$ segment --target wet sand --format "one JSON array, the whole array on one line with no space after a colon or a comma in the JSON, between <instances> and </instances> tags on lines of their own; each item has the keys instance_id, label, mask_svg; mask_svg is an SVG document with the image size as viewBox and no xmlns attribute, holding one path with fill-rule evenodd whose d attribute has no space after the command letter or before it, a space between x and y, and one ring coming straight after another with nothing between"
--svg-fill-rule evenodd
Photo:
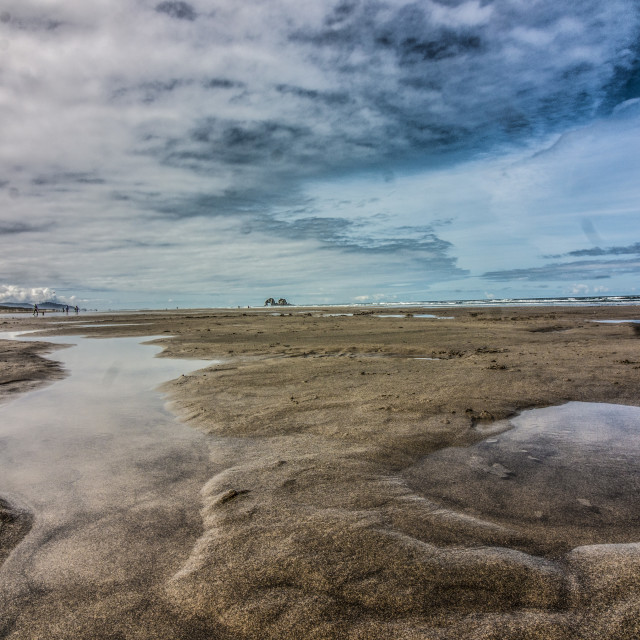
<instances>
[{"instance_id":1,"label":"wet sand","mask_svg":"<svg viewBox=\"0 0 640 640\"><path fill-rule=\"evenodd\" d=\"M632 323L597 323L592 320L640 319L640 309L631 307L410 310L414 317L377 317L398 312L347 309L209 310L85 316L96 328L82 328L83 334L100 336L165 335L163 356L223 360L163 385L179 418L225 447L209 446L209 462L216 471L201 488L201 529L173 573L153 586L177 617L194 621L189 638L549 638L631 639L640 636L640 530L628 495L638 487L620 481L621 500L611 493L620 469L616 461L599 478L579 447L567 447L562 468L576 478L589 476L597 496L608 495L612 506L599 506L593 496L546 492L543 518L531 497L538 462L512 454L499 464L472 450L512 433L504 422L526 409L576 402L640 405L640 336ZM38 359L43 347L31 342L23 360L0 369L10 393L20 393L60 369ZM165 637L143 620L125 635L114 636L109 601L93 600L93 637ZM4 329L48 327L56 318L7 320ZM57 616L61 637L77 637L82 621ZM550 488L563 480L549 463L542 484ZM57 335L79 331L61 324L54 327ZM623 477L634 478L633 460L629 460ZM486 458L472 463L457 451ZM419 318L422 312L452 319Z\"/></svg>"}]
</instances>

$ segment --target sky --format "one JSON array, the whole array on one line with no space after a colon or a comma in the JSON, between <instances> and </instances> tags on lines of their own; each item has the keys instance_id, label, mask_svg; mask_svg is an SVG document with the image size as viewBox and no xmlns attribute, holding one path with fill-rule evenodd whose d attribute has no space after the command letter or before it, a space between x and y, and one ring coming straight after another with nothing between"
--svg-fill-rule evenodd
<instances>
[{"instance_id":1,"label":"sky","mask_svg":"<svg viewBox=\"0 0 640 640\"><path fill-rule=\"evenodd\" d=\"M0 4L0 302L57 300L97 309L240 306L259 305L271 297L307 304L640 294L640 2L631 0L243 0L6 0Z\"/></svg>"}]
</instances>

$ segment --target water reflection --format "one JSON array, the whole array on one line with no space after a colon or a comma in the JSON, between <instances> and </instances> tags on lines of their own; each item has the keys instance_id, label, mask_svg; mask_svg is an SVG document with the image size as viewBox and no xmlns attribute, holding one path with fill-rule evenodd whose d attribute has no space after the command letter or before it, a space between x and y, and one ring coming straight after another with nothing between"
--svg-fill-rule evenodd
<instances>
[{"instance_id":1,"label":"water reflection","mask_svg":"<svg viewBox=\"0 0 640 640\"><path fill-rule=\"evenodd\" d=\"M492 426L494 434L471 447L445 449L427 457L408 474L410 483L421 493L438 500L445 505L507 526L518 533L518 546L548 554L560 553L578 545L640 541L640 513L637 507L637 498L640 485L640 408L618 405L573 402L562 406L527 411L511 421L512 428L501 433L494 432L509 427L508 423Z\"/></svg>"},{"instance_id":2,"label":"water reflection","mask_svg":"<svg viewBox=\"0 0 640 640\"><path fill-rule=\"evenodd\" d=\"M439 316L432 314L416 314L408 313L406 314L377 314L373 317L384 318L401 318L405 319L418 318L427 318L434 319L451 320L456 318L448 316Z\"/></svg>"},{"instance_id":3,"label":"water reflection","mask_svg":"<svg viewBox=\"0 0 640 640\"><path fill-rule=\"evenodd\" d=\"M152 585L169 577L182 563L201 529L199 491L211 474L207 437L177 422L164 406L164 400L155 388L161 383L204 366L204 362L152 357L161 350L158 346L140 345L141 338L90 339L46 336L48 342L77 345L54 352L53 358L62 361L70 376L50 386L18 397L0 408L0 493L27 506L35 515L35 526L0 569L0 601L6 603L3 613L23 632L37 621L46 627L46 607L61 607L67 598L76 609L95 607L95 602L124 593L136 594L139 601L154 597L148 592ZM103 616L127 624L126 602L118 596ZM164 621L165 631L157 637L182 637ZM79 619L90 619L86 611L78 613ZM42 637L52 637L50 628ZM163 617L158 609L158 625Z\"/></svg>"}]
</instances>

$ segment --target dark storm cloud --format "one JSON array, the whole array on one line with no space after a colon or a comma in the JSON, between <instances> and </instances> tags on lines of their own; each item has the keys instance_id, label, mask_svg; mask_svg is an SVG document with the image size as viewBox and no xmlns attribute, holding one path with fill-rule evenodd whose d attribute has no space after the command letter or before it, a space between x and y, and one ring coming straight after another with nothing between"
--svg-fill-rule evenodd
<instances>
[{"instance_id":1,"label":"dark storm cloud","mask_svg":"<svg viewBox=\"0 0 640 640\"><path fill-rule=\"evenodd\" d=\"M148 104L152 103L166 95L171 93L180 88L191 85L192 81L173 78L166 80L155 80L141 83L132 87L118 87L112 91L112 96L115 101L126 99L139 101Z\"/></svg>"},{"instance_id":2,"label":"dark storm cloud","mask_svg":"<svg viewBox=\"0 0 640 640\"><path fill-rule=\"evenodd\" d=\"M350 98L349 94L345 91L340 92L336 91L321 91L283 84L276 86L276 90L282 94L288 94L308 100L324 102L329 105L343 105L349 102Z\"/></svg>"},{"instance_id":3,"label":"dark storm cloud","mask_svg":"<svg viewBox=\"0 0 640 640\"><path fill-rule=\"evenodd\" d=\"M408 3L392 8L384 3L364 2L339 3L329 12L322 26L299 29L289 35L291 41L307 47L308 54L319 64L339 69L345 81L350 76L362 93L357 96L386 117L388 130L409 149L438 152L467 147L485 147L561 129L569 119L574 123L631 96L638 88L637 30L629 29L628 20L637 21L638 7L626 1L605 6L595 1L576 4L561 2L514 3L502 0L490 3L456 2L439 5ZM382 73L375 82L375 73L391 63L397 72L391 77ZM383 140L376 139L373 144L383 147ZM372 80L363 82L362 73Z\"/></svg>"},{"instance_id":4,"label":"dark storm cloud","mask_svg":"<svg viewBox=\"0 0 640 640\"><path fill-rule=\"evenodd\" d=\"M31 31L54 31L65 24L63 21L54 19L44 16L24 16L19 13L12 13L8 11L3 11L0 15L0 24L5 24L10 27L18 30Z\"/></svg>"},{"instance_id":5,"label":"dark storm cloud","mask_svg":"<svg viewBox=\"0 0 640 640\"><path fill-rule=\"evenodd\" d=\"M370 244L360 238L355 242L346 241L338 246L349 253L373 256L400 261L407 260L407 265L412 264L423 268L425 272L440 279L450 279L468 275L470 271L457 267L457 257L449 255L449 251L454 248L451 244L439 238L434 233L410 238L389 238L384 241L375 241Z\"/></svg>"},{"instance_id":6,"label":"dark storm cloud","mask_svg":"<svg viewBox=\"0 0 640 640\"><path fill-rule=\"evenodd\" d=\"M196 19L197 14L191 5L185 2L177 0L167 0L156 5L156 12L163 13L175 19L192 21Z\"/></svg>"},{"instance_id":7,"label":"dark storm cloud","mask_svg":"<svg viewBox=\"0 0 640 640\"><path fill-rule=\"evenodd\" d=\"M589 249L575 250L564 254L547 256L547 258L576 257L594 257L620 255L640 255L640 241L633 244L626 246L602 248L598 247L594 247Z\"/></svg>"},{"instance_id":8,"label":"dark storm cloud","mask_svg":"<svg viewBox=\"0 0 640 640\"><path fill-rule=\"evenodd\" d=\"M440 277L456 277L467 274L467 271L457 267L455 258L448 254L453 248L452 244L438 237L430 227L405 227L392 230L383 237L374 237L367 234L367 225L365 221L350 221L343 218L319 217L304 217L292 221L278 220L266 215L255 215L247 218L242 230L246 234L257 232L281 239L294 240L316 240L326 249L336 250L348 254L358 254L364 256L376 256L386 259L404 260L409 264L427 267L432 274L438 273Z\"/></svg>"},{"instance_id":9,"label":"dark storm cloud","mask_svg":"<svg viewBox=\"0 0 640 640\"><path fill-rule=\"evenodd\" d=\"M237 165L264 165L269 162L281 160L285 156L291 159L313 154L317 143L308 127L290 125L285 122L269 121L222 121L211 117L195 124L186 139L171 139L166 141L162 152L164 162L177 166L185 165L191 167L213 163Z\"/></svg>"},{"instance_id":10,"label":"dark storm cloud","mask_svg":"<svg viewBox=\"0 0 640 640\"><path fill-rule=\"evenodd\" d=\"M180 2L161 2L155 11L195 23L194 42L204 51L208 42L226 42L236 50L263 60L260 73L236 62L219 67L219 74L202 74L185 58L166 72L113 90L113 98L132 104L198 105L192 113L185 109L180 132L165 130L154 121L143 125L136 152L164 165L208 175L225 175L229 184L217 192L224 210L232 214L236 192L255 193L296 189L301 180L356 170L399 169L409 165L453 162L508 145L525 144L614 108L616 100L633 92L638 77L638 8L629 0L615 0L605 6L593 0L577 5L565 2L514 3L509 1L387 4L383 2L348 0L316 7L317 16L312 20L294 14L283 20L288 6L276 2L266 14L255 4L256 15L273 19L257 30L246 15L219 4L215 17L197 14L193 6ZM226 54L223 47L212 59ZM233 195L225 204L224 193Z\"/></svg>"},{"instance_id":11,"label":"dark storm cloud","mask_svg":"<svg viewBox=\"0 0 640 640\"><path fill-rule=\"evenodd\" d=\"M376 238L366 235L367 223L350 221L340 218L308 217L295 220L291 222L264 218L260 228L273 234L294 238L314 238L332 247L337 247L356 252L384 254L384 253L397 254L404 252L428 252L433 256L438 255L443 256L452 248L452 244L437 237L433 231L422 228L403 228L394 230L403 233L403 237L394 237Z\"/></svg>"},{"instance_id":12,"label":"dark storm cloud","mask_svg":"<svg viewBox=\"0 0 640 640\"><path fill-rule=\"evenodd\" d=\"M332 218L312 217L302 218L289 222L263 216L262 218L253 220L249 223L253 229L268 233L275 236L283 236L291 238L302 239L312 238L328 244L343 246L347 244L344 235L358 225L354 222L341 218Z\"/></svg>"},{"instance_id":13,"label":"dark storm cloud","mask_svg":"<svg viewBox=\"0 0 640 640\"><path fill-rule=\"evenodd\" d=\"M160 216L170 220L180 220L194 217L205 218L227 217L244 219L247 215L253 220L271 220L268 214L271 207L279 200L276 192L265 194L265 201L258 201L258 193L253 191L233 190L227 190L220 194L211 194L203 193L184 196L176 196L171 199L166 199L161 192L142 192L135 195L134 199L139 207L144 207L151 212L152 217Z\"/></svg>"},{"instance_id":14,"label":"dark storm cloud","mask_svg":"<svg viewBox=\"0 0 640 640\"><path fill-rule=\"evenodd\" d=\"M202 86L206 89L227 89L242 88L246 86L243 82L234 81L227 78L210 78L202 81Z\"/></svg>"},{"instance_id":15,"label":"dark storm cloud","mask_svg":"<svg viewBox=\"0 0 640 640\"><path fill-rule=\"evenodd\" d=\"M197 105L192 114L185 108L181 132L166 131L154 121L144 125L137 152L165 165L209 175L228 175L226 192L290 189L309 176L321 177L343 171L402 168L417 163L428 165L455 162L510 145L522 145L580 123L614 107L616 100L633 92L638 74L639 8L630 0L614 0L606 5L592 0L577 4L562 2L513 3L509 0L388 4L383 2L346 0L315 7L314 19L304 20L304 13L287 16L287 4L276 2L267 11L258 3L254 12L243 13L219 3L215 16L200 14L183 2L158 3L156 11L194 22L194 43L203 51L211 43L225 43L243 54L205 78L187 59L177 61L184 75L177 75L172 61L166 75L113 90L114 97L153 106L164 99ZM226 53L222 46L212 60ZM267 15L270 23L258 27ZM260 59L260 71L251 67Z\"/></svg>"},{"instance_id":16,"label":"dark storm cloud","mask_svg":"<svg viewBox=\"0 0 640 640\"><path fill-rule=\"evenodd\" d=\"M640 274L640 260L632 260L600 261L579 261L567 263L551 264L540 267L503 270L484 273L481 277L496 281L510 281L514 280L529 281L566 281L608 279L613 275L628 274Z\"/></svg>"},{"instance_id":17,"label":"dark storm cloud","mask_svg":"<svg viewBox=\"0 0 640 640\"><path fill-rule=\"evenodd\" d=\"M8 235L21 234L46 231L50 230L53 226L52 224L33 224L22 222L4 222L0 221L0 235Z\"/></svg>"},{"instance_id":18,"label":"dark storm cloud","mask_svg":"<svg viewBox=\"0 0 640 640\"><path fill-rule=\"evenodd\" d=\"M196 217L212 218L217 216L226 217L231 210L241 222L239 228L242 236L248 237L256 234L268 244L278 246L297 241L312 241L318 250L329 250L341 253L403 262L408 266L426 268L433 274L447 278L465 275L467 271L459 268L453 255L454 246L435 234L434 225L424 225L393 227L372 236L368 213L363 211L365 217L358 219L313 215L318 205L315 201L291 194L286 198L276 189L271 192L263 190L259 199L258 194L241 190L218 195L202 194L167 200L158 193L137 194L141 205L168 219L180 220ZM295 219L274 218L273 209L286 210L289 215L296 215ZM437 226L446 225L448 221L437 221Z\"/></svg>"},{"instance_id":19,"label":"dark storm cloud","mask_svg":"<svg viewBox=\"0 0 640 640\"><path fill-rule=\"evenodd\" d=\"M80 185L97 185L104 184L105 180L93 174L78 172L62 172L64 173L44 174L35 176L31 181L33 185L37 186L58 185L72 183Z\"/></svg>"},{"instance_id":20,"label":"dark storm cloud","mask_svg":"<svg viewBox=\"0 0 640 640\"><path fill-rule=\"evenodd\" d=\"M607 113L618 104L623 102L640 96L640 37L635 42L630 44L629 48L623 53L614 69L610 79L604 88L605 96L600 111L603 113Z\"/></svg>"}]
</instances>

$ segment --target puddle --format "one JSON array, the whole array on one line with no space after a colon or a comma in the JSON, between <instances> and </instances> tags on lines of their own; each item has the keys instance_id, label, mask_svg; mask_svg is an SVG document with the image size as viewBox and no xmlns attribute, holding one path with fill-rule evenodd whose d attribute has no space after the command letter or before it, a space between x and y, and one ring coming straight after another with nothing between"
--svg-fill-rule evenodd
<instances>
[{"instance_id":1,"label":"puddle","mask_svg":"<svg viewBox=\"0 0 640 640\"><path fill-rule=\"evenodd\" d=\"M34 317L32 312L15 313L9 312L0 312L0 320L7 319L24 319Z\"/></svg>"},{"instance_id":2,"label":"puddle","mask_svg":"<svg viewBox=\"0 0 640 640\"><path fill-rule=\"evenodd\" d=\"M84 324L80 324L73 322L73 329L96 328L120 327L143 326L147 326L152 324L151 322L137 323L103 323L105 324L98 323ZM63 328L65 324L71 324L63 321L55 324Z\"/></svg>"},{"instance_id":3,"label":"puddle","mask_svg":"<svg viewBox=\"0 0 640 640\"><path fill-rule=\"evenodd\" d=\"M562 406L526 411L512 421L494 424L484 432L487 438L471 447L449 448L434 453L410 470L407 477L411 486L419 493L437 500L446 506L508 526L528 537L532 545L543 552L552 553L581 545L640 541L640 514L637 501L640 488L640 408L620 405L572 402Z\"/></svg>"},{"instance_id":4,"label":"puddle","mask_svg":"<svg viewBox=\"0 0 640 640\"><path fill-rule=\"evenodd\" d=\"M456 319L453 317L448 317L438 316L431 314L376 314L375 317L382 318L400 318L404 319L421 318L427 318L436 319L449 320Z\"/></svg>"},{"instance_id":5,"label":"puddle","mask_svg":"<svg viewBox=\"0 0 640 640\"><path fill-rule=\"evenodd\" d=\"M74 336L46 337L45 341L76 346L55 351L50 357L63 363L70 376L47 387L17 397L0 408L0 495L27 507L36 516L32 530L0 568L0 601L8 604L4 612L22 632L49 607L59 607L64 598L89 603L112 598L110 615L116 620L131 615L117 605L121 593L134 593L145 599L152 585L171 576L188 554L201 529L199 490L211 475L208 449L211 439L177 421L165 408L165 399L155 388L161 383L211 364L207 362L154 357L162 348L139 343L152 337L93 339ZM0 338L12 338L15 334L2 333Z\"/></svg>"},{"instance_id":6,"label":"puddle","mask_svg":"<svg viewBox=\"0 0 640 640\"><path fill-rule=\"evenodd\" d=\"M608 324L619 324L626 323L639 324L640 320L634 319L623 319L621 320L593 320L592 322Z\"/></svg>"},{"instance_id":7,"label":"puddle","mask_svg":"<svg viewBox=\"0 0 640 640\"><path fill-rule=\"evenodd\" d=\"M438 316L431 314L414 314L413 317L416 318L430 318L444 320L452 320L456 318L452 317Z\"/></svg>"}]
</instances>

